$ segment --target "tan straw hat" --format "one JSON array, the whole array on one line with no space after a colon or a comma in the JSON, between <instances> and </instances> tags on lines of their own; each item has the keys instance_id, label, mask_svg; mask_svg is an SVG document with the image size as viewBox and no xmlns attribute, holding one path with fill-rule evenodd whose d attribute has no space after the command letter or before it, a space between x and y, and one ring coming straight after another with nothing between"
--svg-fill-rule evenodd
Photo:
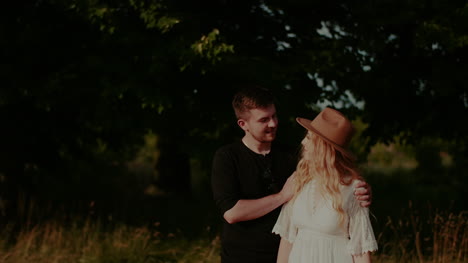
<instances>
[{"instance_id":1,"label":"tan straw hat","mask_svg":"<svg viewBox=\"0 0 468 263\"><path fill-rule=\"evenodd\" d=\"M298 117L296 120L298 123L310 131L316 134L322 138L326 141L332 144L336 149L350 157L354 158L353 154L350 153L347 149L348 144L352 137L354 133L354 128L351 122L340 112L331 108L327 107L318 114L313 121L307 119Z\"/></svg>"}]
</instances>

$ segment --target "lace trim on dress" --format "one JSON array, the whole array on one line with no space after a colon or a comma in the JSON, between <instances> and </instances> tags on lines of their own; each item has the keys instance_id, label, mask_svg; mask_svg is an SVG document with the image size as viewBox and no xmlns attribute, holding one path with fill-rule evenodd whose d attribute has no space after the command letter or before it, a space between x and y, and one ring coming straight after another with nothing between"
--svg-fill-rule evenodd
<instances>
[{"instance_id":1,"label":"lace trim on dress","mask_svg":"<svg viewBox=\"0 0 468 263\"><path fill-rule=\"evenodd\" d=\"M354 246L354 247L350 245L347 246L349 252L353 255L361 255L368 252L372 252L377 251L378 247L378 245L376 241L375 240L371 240L371 241L365 243L360 245L361 246Z\"/></svg>"},{"instance_id":2,"label":"lace trim on dress","mask_svg":"<svg viewBox=\"0 0 468 263\"><path fill-rule=\"evenodd\" d=\"M274 229L273 227L272 233L280 235L280 236L288 241L288 242L293 243L296 237L296 231L291 231L291 229L289 229L289 231L282 226L278 224L275 224Z\"/></svg>"},{"instance_id":3,"label":"lace trim on dress","mask_svg":"<svg viewBox=\"0 0 468 263\"><path fill-rule=\"evenodd\" d=\"M347 245L348 251L353 255L360 255L364 253L377 251L378 245L374 234L371 222L369 216L369 209L361 207L358 201L353 196L349 198L351 202L349 211L350 219L348 228L350 239ZM353 187L355 186L356 182L353 182Z\"/></svg>"}]
</instances>

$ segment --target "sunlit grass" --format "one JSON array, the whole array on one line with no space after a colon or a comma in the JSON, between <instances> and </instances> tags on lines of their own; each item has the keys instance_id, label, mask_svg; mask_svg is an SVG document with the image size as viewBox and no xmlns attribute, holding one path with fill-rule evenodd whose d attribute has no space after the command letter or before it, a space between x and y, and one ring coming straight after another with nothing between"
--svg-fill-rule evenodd
<instances>
[{"instance_id":1,"label":"sunlit grass","mask_svg":"<svg viewBox=\"0 0 468 263\"><path fill-rule=\"evenodd\" d=\"M102 263L121 262L134 263L165 262L205 262L209 263L218 261L218 254L219 242L217 238L201 237L195 240L174 234L163 235L159 232L146 227L132 227L124 225L115 226L108 230L99 224L87 221L83 224L74 224L67 227L57 222L53 222L37 225L31 228L22 230L14 235L12 226L4 228L1 232L0 247L0 263L53 263L57 262L78 263Z\"/></svg>"},{"instance_id":2,"label":"sunlit grass","mask_svg":"<svg viewBox=\"0 0 468 263\"><path fill-rule=\"evenodd\" d=\"M157 227L137 227L120 224L110 227L91 220L87 220L83 222L75 222L67 225L63 223L54 221L27 227L15 232L13 225L6 225L0 232L0 263L53 263L57 262L76 263L108 263L119 262L133 263L174 262L187 263L191 262L212 263L219 263L219 252L220 246L219 237L208 234L202 234L197 238L190 238L184 237L183 233L170 233L162 234ZM452 262L467 262L468 243L467 226L467 212L463 211L458 213L425 211L424 216L410 206L407 214L397 219L388 217L383 228L375 232L379 245L379 251L372 255L373 262L429 262L433 263Z\"/></svg>"},{"instance_id":3,"label":"sunlit grass","mask_svg":"<svg viewBox=\"0 0 468 263\"><path fill-rule=\"evenodd\" d=\"M454 213L442 211L431 214L431 211L425 211L424 216L412 208L410 203L409 212L401 218L397 219L388 217L384 228L376 234L378 235L379 251L373 255L374 262L428 262L432 263L455 262L467 262L468 246L468 235L467 231L468 223L468 213L465 211Z\"/></svg>"}]
</instances>

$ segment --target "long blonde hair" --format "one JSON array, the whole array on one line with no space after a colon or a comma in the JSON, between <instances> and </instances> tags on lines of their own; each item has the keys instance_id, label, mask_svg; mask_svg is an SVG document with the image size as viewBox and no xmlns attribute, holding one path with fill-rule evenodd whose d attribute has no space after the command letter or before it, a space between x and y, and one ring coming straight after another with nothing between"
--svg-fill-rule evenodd
<instances>
[{"instance_id":1,"label":"long blonde hair","mask_svg":"<svg viewBox=\"0 0 468 263\"><path fill-rule=\"evenodd\" d=\"M333 145L323 139L319 136L309 131L302 142L302 147L300 153L300 158L296 170L296 185L294 199L307 183L313 180L317 180L317 189L323 197L331 197L333 207L339 214L339 219L340 225L344 227L346 213L343 208L343 201L340 189L340 185L350 185L354 179L362 179L354 163L354 160L338 151Z\"/></svg>"}]
</instances>

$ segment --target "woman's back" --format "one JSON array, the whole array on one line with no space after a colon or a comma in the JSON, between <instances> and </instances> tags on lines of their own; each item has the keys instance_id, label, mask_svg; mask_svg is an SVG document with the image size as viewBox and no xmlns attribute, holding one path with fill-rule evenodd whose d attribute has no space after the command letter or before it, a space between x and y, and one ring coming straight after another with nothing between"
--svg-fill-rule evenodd
<instances>
[{"instance_id":1,"label":"woman's back","mask_svg":"<svg viewBox=\"0 0 468 263\"><path fill-rule=\"evenodd\" d=\"M353 262L352 253L358 253L358 248L367 247L370 251L377 250L377 244L373 235L372 228L368 216L368 209L360 207L359 203L354 197L354 185L359 181L356 180L348 186L341 186L341 195L343 199L343 208L346 214L344 225L340 224L339 214L332 206L332 202L329 197L321 195L318 189L316 181L308 182L302 189L296 198L284 205L273 232L279 234L293 244L291 252L289 256L289 262ZM363 233L369 233L369 230L372 234L362 239ZM357 223L360 226L353 226Z\"/></svg>"}]
</instances>

